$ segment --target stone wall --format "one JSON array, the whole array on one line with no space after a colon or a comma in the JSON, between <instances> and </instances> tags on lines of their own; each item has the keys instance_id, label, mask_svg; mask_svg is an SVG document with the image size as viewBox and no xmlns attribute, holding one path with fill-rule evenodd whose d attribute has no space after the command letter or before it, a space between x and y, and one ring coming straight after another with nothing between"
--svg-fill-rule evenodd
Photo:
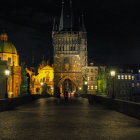
<instances>
[{"instance_id":1,"label":"stone wall","mask_svg":"<svg viewBox=\"0 0 140 140\"><path fill-rule=\"evenodd\" d=\"M99 103L107 107L108 108L112 109L125 114L136 118L139 119L140 119L140 110L139 112L140 108L140 103L138 103L127 101L117 99L113 100L109 98L99 96L91 95L89 97L89 103L91 103L91 104L95 102Z\"/></svg>"},{"instance_id":2,"label":"stone wall","mask_svg":"<svg viewBox=\"0 0 140 140\"><path fill-rule=\"evenodd\" d=\"M16 98L8 99L1 99L0 102L0 111L4 111L8 110L13 109L18 106L22 105L26 103L28 103L35 100L40 98L40 95L29 95L25 96Z\"/></svg>"}]
</instances>

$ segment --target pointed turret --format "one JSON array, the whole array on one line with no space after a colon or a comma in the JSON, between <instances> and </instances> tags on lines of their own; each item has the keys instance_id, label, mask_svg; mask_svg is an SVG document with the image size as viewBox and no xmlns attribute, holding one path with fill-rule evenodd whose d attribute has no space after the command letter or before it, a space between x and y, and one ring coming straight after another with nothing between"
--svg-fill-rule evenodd
<instances>
[{"instance_id":1,"label":"pointed turret","mask_svg":"<svg viewBox=\"0 0 140 140\"><path fill-rule=\"evenodd\" d=\"M57 27L56 22L54 17L54 20L52 32L52 38L53 36L58 30L57 31Z\"/></svg>"},{"instance_id":2,"label":"pointed turret","mask_svg":"<svg viewBox=\"0 0 140 140\"><path fill-rule=\"evenodd\" d=\"M83 32L86 33L87 31L86 31L85 23L84 23L84 15L82 14L81 18L79 19L79 24L80 24L80 31L81 31ZM81 19L81 20L80 20Z\"/></svg>"},{"instance_id":3,"label":"pointed turret","mask_svg":"<svg viewBox=\"0 0 140 140\"><path fill-rule=\"evenodd\" d=\"M55 17L54 20L52 32L56 31L56 28Z\"/></svg>"},{"instance_id":4,"label":"pointed turret","mask_svg":"<svg viewBox=\"0 0 140 140\"><path fill-rule=\"evenodd\" d=\"M73 27L73 23L72 19L73 21L72 12L72 0L62 0L62 7L61 16L60 20L59 31L71 31Z\"/></svg>"}]
</instances>

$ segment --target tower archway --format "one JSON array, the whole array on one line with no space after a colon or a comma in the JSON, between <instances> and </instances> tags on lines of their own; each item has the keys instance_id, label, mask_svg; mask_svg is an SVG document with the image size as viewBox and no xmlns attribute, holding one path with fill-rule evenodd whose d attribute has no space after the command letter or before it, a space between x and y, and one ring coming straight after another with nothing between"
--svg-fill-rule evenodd
<instances>
[{"instance_id":1,"label":"tower archway","mask_svg":"<svg viewBox=\"0 0 140 140\"><path fill-rule=\"evenodd\" d=\"M64 92L65 89L71 93L77 92L78 88L78 84L71 78L67 76L65 77L59 81L58 86L60 87L61 93L65 93Z\"/></svg>"}]
</instances>

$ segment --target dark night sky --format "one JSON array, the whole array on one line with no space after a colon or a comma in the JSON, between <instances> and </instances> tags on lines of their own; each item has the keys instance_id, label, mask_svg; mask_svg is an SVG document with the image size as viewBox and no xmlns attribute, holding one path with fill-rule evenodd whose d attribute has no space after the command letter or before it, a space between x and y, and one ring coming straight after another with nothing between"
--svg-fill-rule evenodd
<instances>
[{"instance_id":1,"label":"dark night sky","mask_svg":"<svg viewBox=\"0 0 140 140\"><path fill-rule=\"evenodd\" d=\"M90 59L98 63L111 64L140 64L140 14L138 2L137 4L135 0L86 0L73 0L73 9L76 20L78 17L78 15L84 12L85 18L85 22L88 34L88 54ZM53 19L54 15L59 21L61 10L61 0L42 0L38 1L30 0L4 0L0 5L0 32L4 30L8 33L9 41L13 42L17 49L20 56L20 60L24 61L28 64L30 64L33 56L35 57L35 62L38 63L41 61L43 54L47 60L52 56L51 32L53 24Z\"/></svg>"}]
</instances>

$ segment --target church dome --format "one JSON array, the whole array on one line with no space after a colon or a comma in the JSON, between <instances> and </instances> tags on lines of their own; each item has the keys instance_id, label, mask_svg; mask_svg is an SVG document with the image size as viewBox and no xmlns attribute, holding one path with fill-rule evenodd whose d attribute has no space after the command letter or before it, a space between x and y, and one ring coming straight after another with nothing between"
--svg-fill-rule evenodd
<instances>
[{"instance_id":1,"label":"church dome","mask_svg":"<svg viewBox=\"0 0 140 140\"><path fill-rule=\"evenodd\" d=\"M6 53L13 54L17 54L17 51L14 45L6 40L9 40L6 38L8 38L7 34L1 34L0 37L0 53Z\"/></svg>"}]
</instances>

